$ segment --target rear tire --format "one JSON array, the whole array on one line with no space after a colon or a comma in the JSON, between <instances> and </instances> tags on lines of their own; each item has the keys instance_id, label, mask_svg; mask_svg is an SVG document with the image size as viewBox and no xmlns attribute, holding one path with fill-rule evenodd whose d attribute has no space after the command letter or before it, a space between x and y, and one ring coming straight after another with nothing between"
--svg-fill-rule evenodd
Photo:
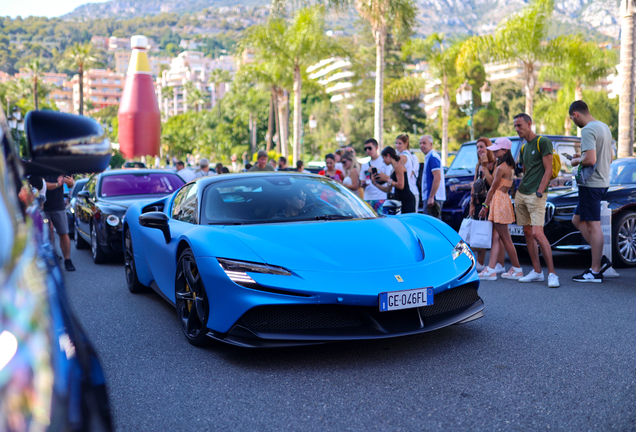
<instances>
[{"instance_id":1,"label":"rear tire","mask_svg":"<svg viewBox=\"0 0 636 432\"><path fill-rule=\"evenodd\" d=\"M106 254L104 253L99 244L99 240L95 224L91 224L91 250L93 258L95 264L100 264L106 262L107 258Z\"/></svg>"},{"instance_id":2,"label":"rear tire","mask_svg":"<svg viewBox=\"0 0 636 432\"><path fill-rule=\"evenodd\" d=\"M75 227L74 243L77 250L81 250L88 249L90 245L83 239L81 234L77 226L77 221Z\"/></svg>"},{"instance_id":3,"label":"rear tire","mask_svg":"<svg viewBox=\"0 0 636 432\"><path fill-rule=\"evenodd\" d=\"M615 267L636 267L636 212L632 211L628 211L619 215L612 223L612 261Z\"/></svg>"},{"instance_id":4,"label":"rear tire","mask_svg":"<svg viewBox=\"0 0 636 432\"><path fill-rule=\"evenodd\" d=\"M130 292L135 294L144 292L148 292L149 288L139 282L135 266L133 248L130 230L125 226L124 237L124 255L125 271L127 286Z\"/></svg>"}]
</instances>

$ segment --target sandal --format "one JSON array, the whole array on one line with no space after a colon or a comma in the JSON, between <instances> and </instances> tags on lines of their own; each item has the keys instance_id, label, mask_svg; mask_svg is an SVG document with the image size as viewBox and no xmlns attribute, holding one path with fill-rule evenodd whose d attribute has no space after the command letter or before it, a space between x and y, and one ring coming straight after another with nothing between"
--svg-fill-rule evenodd
<instances>
[{"instance_id":1,"label":"sandal","mask_svg":"<svg viewBox=\"0 0 636 432\"><path fill-rule=\"evenodd\" d=\"M479 273L479 276L480 280L495 281L497 280L497 274L495 270L487 266L483 271Z\"/></svg>"},{"instance_id":2,"label":"sandal","mask_svg":"<svg viewBox=\"0 0 636 432\"><path fill-rule=\"evenodd\" d=\"M501 277L505 279L519 280L522 276L523 278L523 273L522 268L518 267L511 267L508 271L508 272L502 274Z\"/></svg>"}]
</instances>

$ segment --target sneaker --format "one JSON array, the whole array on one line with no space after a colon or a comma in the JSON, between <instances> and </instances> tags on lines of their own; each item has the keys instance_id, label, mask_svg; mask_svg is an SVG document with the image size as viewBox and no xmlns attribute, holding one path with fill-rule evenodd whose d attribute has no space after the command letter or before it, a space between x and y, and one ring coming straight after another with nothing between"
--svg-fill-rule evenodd
<instances>
[{"instance_id":1,"label":"sneaker","mask_svg":"<svg viewBox=\"0 0 636 432\"><path fill-rule=\"evenodd\" d=\"M497 274L500 274L506 272L506 271L503 265L499 263L497 263L494 269Z\"/></svg>"},{"instance_id":2,"label":"sneaker","mask_svg":"<svg viewBox=\"0 0 636 432\"><path fill-rule=\"evenodd\" d=\"M478 261L476 264L476 269L478 272L479 273L483 271L486 267L484 264L480 264Z\"/></svg>"},{"instance_id":3,"label":"sneaker","mask_svg":"<svg viewBox=\"0 0 636 432\"><path fill-rule=\"evenodd\" d=\"M551 288L558 288L560 285L559 278L556 274L552 273L549 273L548 278L548 287Z\"/></svg>"},{"instance_id":4,"label":"sneaker","mask_svg":"<svg viewBox=\"0 0 636 432\"><path fill-rule=\"evenodd\" d=\"M487 267L483 270L483 271L479 273L480 280L492 281L496 281L497 279L497 275L493 268Z\"/></svg>"},{"instance_id":5,"label":"sneaker","mask_svg":"<svg viewBox=\"0 0 636 432\"><path fill-rule=\"evenodd\" d=\"M524 276L519 279L518 278L519 282L540 282L544 281L544 276L543 272L538 273L533 270L530 270L532 271L525 276Z\"/></svg>"},{"instance_id":6,"label":"sneaker","mask_svg":"<svg viewBox=\"0 0 636 432\"><path fill-rule=\"evenodd\" d=\"M511 265L511 268L506 272L501 275L501 277L505 279L518 280L523 277L523 272L522 268L512 267Z\"/></svg>"},{"instance_id":7,"label":"sneaker","mask_svg":"<svg viewBox=\"0 0 636 432\"><path fill-rule=\"evenodd\" d=\"M602 257L601 263L600 274L602 274L614 264L604 255Z\"/></svg>"},{"instance_id":8,"label":"sneaker","mask_svg":"<svg viewBox=\"0 0 636 432\"><path fill-rule=\"evenodd\" d=\"M597 273L593 272L590 268L583 273L579 275L573 277L572 279L577 282L588 282L599 283L603 282L603 275L601 272Z\"/></svg>"},{"instance_id":9,"label":"sneaker","mask_svg":"<svg viewBox=\"0 0 636 432\"><path fill-rule=\"evenodd\" d=\"M65 262L64 263L65 269L68 271L76 271L76 269L73 264L70 258L63 261Z\"/></svg>"}]
</instances>

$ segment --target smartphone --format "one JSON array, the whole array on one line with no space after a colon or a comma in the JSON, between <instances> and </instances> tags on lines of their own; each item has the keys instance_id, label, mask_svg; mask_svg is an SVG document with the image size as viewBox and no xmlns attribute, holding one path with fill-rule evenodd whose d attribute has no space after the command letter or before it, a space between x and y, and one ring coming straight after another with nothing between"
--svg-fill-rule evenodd
<instances>
[{"instance_id":1,"label":"smartphone","mask_svg":"<svg viewBox=\"0 0 636 432\"><path fill-rule=\"evenodd\" d=\"M377 168L375 167L371 167L371 172L373 177L375 177L378 173Z\"/></svg>"},{"instance_id":2,"label":"smartphone","mask_svg":"<svg viewBox=\"0 0 636 432\"><path fill-rule=\"evenodd\" d=\"M570 161L574 158L570 155L565 153L561 153L561 155L565 157Z\"/></svg>"}]
</instances>

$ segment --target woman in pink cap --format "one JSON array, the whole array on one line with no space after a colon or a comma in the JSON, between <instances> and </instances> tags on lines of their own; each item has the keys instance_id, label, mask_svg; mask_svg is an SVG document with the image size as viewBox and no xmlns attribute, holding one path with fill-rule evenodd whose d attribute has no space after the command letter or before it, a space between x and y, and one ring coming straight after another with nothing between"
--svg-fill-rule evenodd
<instances>
[{"instance_id":1,"label":"woman in pink cap","mask_svg":"<svg viewBox=\"0 0 636 432\"><path fill-rule=\"evenodd\" d=\"M481 280L497 280L497 275L495 269L500 246L500 238L503 243L505 249L509 256L512 266L509 271L502 274L503 279L519 279L524 276L518 260L517 254L508 229L508 224L515 222L515 216L511 200L508 192L512 184L515 162L510 150L512 145L511 141L506 138L500 138L489 148L497 159L497 166L490 189L478 217L486 217L493 222L494 228L489 264L479 275Z\"/></svg>"}]
</instances>

